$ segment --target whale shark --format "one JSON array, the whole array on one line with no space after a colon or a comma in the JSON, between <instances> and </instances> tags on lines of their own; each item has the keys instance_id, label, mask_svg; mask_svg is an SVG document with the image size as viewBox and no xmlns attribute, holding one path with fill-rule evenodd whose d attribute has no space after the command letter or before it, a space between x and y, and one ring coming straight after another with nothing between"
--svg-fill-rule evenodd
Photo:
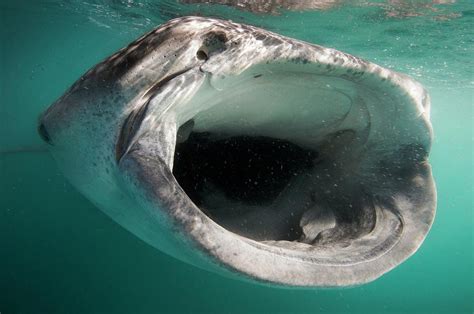
<instances>
[{"instance_id":1,"label":"whale shark","mask_svg":"<svg viewBox=\"0 0 474 314\"><path fill-rule=\"evenodd\" d=\"M156 249L194 266L232 278L273 286L303 288L353 286L372 281L394 268L416 252L426 237L435 216L436 190L428 158L433 135L430 119L430 98L422 85L409 77L343 52L283 36L257 27L212 18L180 17L161 25L90 69L41 115L37 129L60 168L75 187L113 220Z\"/></svg>"}]
</instances>

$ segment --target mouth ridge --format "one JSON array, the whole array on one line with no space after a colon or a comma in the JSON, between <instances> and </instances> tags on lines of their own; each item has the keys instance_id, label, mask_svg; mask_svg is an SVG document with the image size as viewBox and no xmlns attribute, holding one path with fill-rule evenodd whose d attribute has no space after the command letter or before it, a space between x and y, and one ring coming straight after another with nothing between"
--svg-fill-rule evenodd
<instances>
[{"instance_id":1,"label":"mouth ridge","mask_svg":"<svg viewBox=\"0 0 474 314\"><path fill-rule=\"evenodd\" d=\"M133 144L138 131L141 126L143 121L147 114L148 108L151 100L155 94L161 92L159 91L174 79L193 69L192 67L188 67L181 70L171 73L155 83L142 95L140 102L135 108L131 110L124 120L115 146L115 161L119 164L121 159L129 150L133 150Z\"/></svg>"}]
</instances>

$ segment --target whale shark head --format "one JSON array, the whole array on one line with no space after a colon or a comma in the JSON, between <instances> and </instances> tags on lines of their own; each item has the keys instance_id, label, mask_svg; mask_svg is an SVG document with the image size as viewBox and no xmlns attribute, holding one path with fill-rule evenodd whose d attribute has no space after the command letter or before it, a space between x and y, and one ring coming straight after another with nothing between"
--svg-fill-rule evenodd
<instances>
[{"instance_id":1,"label":"whale shark head","mask_svg":"<svg viewBox=\"0 0 474 314\"><path fill-rule=\"evenodd\" d=\"M85 74L41 116L39 131L64 173L81 192L118 223L154 247L188 263L228 276L283 286L326 287L362 284L375 279L404 261L419 248L434 219L436 196L428 158L432 135L429 119L430 99L421 85L408 77L342 52L289 38L255 27L210 18L186 17L173 20L152 31L97 65Z\"/></svg>"}]
</instances>

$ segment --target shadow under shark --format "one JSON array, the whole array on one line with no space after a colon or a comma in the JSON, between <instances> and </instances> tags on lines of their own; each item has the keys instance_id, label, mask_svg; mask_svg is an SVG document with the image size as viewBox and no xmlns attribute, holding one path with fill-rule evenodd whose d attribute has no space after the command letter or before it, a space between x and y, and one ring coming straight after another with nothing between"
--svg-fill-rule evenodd
<instances>
[{"instance_id":1,"label":"shadow under shark","mask_svg":"<svg viewBox=\"0 0 474 314\"><path fill-rule=\"evenodd\" d=\"M430 100L420 84L407 77L345 53L285 37L259 28L215 19L185 17L173 20L145 35L91 69L43 114L38 130L65 174L78 189L114 220L151 245L185 262L228 276L285 286L328 287L362 284L375 279L404 261L418 249L432 224L436 203L435 187L427 157L430 149L432 134L429 118Z\"/></svg>"}]
</instances>

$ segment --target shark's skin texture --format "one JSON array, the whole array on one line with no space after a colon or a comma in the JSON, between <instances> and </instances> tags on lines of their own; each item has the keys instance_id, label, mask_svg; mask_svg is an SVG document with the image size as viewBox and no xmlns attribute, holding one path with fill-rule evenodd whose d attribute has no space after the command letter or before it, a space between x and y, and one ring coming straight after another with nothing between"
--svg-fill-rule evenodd
<instances>
[{"instance_id":1,"label":"shark's skin texture","mask_svg":"<svg viewBox=\"0 0 474 314\"><path fill-rule=\"evenodd\" d=\"M85 74L43 114L40 120L39 131L64 173L79 190L114 220L152 246L190 264L231 277L285 287L332 287L357 285L372 281L401 263L418 249L428 232L435 215L436 193L428 158L433 133L429 120L430 100L422 86L408 77L342 52L289 38L251 26L221 20L198 17L185 17L172 20L140 38L94 67ZM291 160L270 176L269 183L288 168L295 169L271 200L258 199L253 203L238 197L226 186L215 181L192 181L199 169L196 164L207 158L216 164L229 156L213 158L220 150L240 154L233 142L243 145L252 139L255 146L279 145L278 153L272 148L271 160L287 154ZM175 152L191 151L193 140L197 148L211 147L206 156L202 150L183 161ZM203 185L204 189L183 190L188 182ZM192 173L179 175L181 169Z\"/></svg>"}]
</instances>

